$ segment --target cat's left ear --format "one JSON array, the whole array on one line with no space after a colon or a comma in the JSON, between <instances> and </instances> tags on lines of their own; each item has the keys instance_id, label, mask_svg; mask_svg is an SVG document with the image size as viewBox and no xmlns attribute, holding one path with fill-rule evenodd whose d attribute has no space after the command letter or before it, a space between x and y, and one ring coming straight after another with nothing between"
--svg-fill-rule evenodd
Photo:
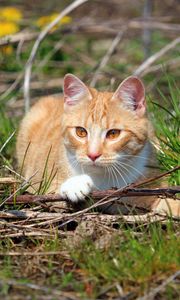
<instances>
[{"instance_id":1,"label":"cat's left ear","mask_svg":"<svg viewBox=\"0 0 180 300\"><path fill-rule=\"evenodd\" d=\"M132 110L136 112L139 117L143 116L145 112L146 108L145 97L145 90L144 86L142 82L139 78L132 76L131 76L127 78L119 85L112 98L113 102L115 100L119 100L123 105L123 106L129 110Z\"/></svg>"},{"instance_id":2,"label":"cat's left ear","mask_svg":"<svg viewBox=\"0 0 180 300\"><path fill-rule=\"evenodd\" d=\"M73 106L77 104L82 101L87 100L91 100L92 98L92 96L88 88L81 80L72 74L66 74L64 78L64 97L65 105L68 106Z\"/></svg>"}]
</instances>

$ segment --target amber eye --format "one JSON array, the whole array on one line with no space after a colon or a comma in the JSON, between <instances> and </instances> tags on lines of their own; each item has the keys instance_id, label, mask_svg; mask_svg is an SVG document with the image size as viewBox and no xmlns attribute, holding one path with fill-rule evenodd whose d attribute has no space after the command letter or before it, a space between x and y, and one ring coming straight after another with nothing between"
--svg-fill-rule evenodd
<instances>
[{"instance_id":1,"label":"amber eye","mask_svg":"<svg viewBox=\"0 0 180 300\"><path fill-rule=\"evenodd\" d=\"M77 136L81 137L82 138L86 137L87 136L87 132L86 129L85 129L82 127L76 127L76 132Z\"/></svg>"},{"instance_id":2,"label":"amber eye","mask_svg":"<svg viewBox=\"0 0 180 300\"><path fill-rule=\"evenodd\" d=\"M112 129L108 131L106 135L106 138L110 139L113 140L111 139L116 139L120 134L121 131L118 129Z\"/></svg>"}]
</instances>

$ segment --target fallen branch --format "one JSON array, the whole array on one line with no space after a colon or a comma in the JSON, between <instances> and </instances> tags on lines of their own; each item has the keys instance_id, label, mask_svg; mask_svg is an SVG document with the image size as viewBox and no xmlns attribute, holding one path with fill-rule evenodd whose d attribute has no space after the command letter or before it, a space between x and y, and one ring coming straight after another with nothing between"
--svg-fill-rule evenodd
<instances>
[{"instance_id":1,"label":"fallen branch","mask_svg":"<svg viewBox=\"0 0 180 300\"><path fill-rule=\"evenodd\" d=\"M94 200L98 200L103 198L104 197L110 197L115 195L117 197L130 197L139 196L137 197L146 196L160 196L158 195L168 196L177 195L175 194L180 193L180 186L176 186L174 187L161 188L151 189L146 189L126 188L122 190L117 190L117 192L113 189L101 191L96 191L92 192L91 196ZM61 198L59 194L40 195L36 195L24 194L26 195L22 195L14 197L13 196L6 201L6 204L10 205L13 204L29 204L43 202L48 202L65 201L65 200Z\"/></svg>"}]
</instances>

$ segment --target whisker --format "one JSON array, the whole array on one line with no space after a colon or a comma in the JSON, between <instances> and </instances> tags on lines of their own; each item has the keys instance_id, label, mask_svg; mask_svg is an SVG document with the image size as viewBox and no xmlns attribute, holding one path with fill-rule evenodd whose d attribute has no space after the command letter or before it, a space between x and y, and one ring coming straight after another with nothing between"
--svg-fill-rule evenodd
<instances>
[{"instance_id":1,"label":"whisker","mask_svg":"<svg viewBox=\"0 0 180 300\"><path fill-rule=\"evenodd\" d=\"M113 186L116 187L117 187L118 184L117 177L116 173L113 167L113 165L111 165L111 169L113 177L115 181L115 184L113 181ZM116 182L117 180L117 184L116 186Z\"/></svg>"},{"instance_id":2,"label":"whisker","mask_svg":"<svg viewBox=\"0 0 180 300\"><path fill-rule=\"evenodd\" d=\"M118 166L114 165L113 166L116 171L120 176L124 182L126 186L127 185L127 183L123 175L122 175L122 173L125 175L127 174L124 174L124 172L121 170L121 171L118 169ZM119 181L117 180L117 182ZM122 172L122 173L121 173Z\"/></svg>"},{"instance_id":3,"label":"whisker","mask_svg":"<svg viewBox=\"0 0 180 300\"><path fill-rule=\"evenodd\" d=\"M119 155L120 160L121 159L125 157L131 157L135 159L136 158L141 158L145 160L149 159L148 158L144 156L138 155L132 155L128 154L130 155L126 154L121 154L123 155Z\"/></svg>"},{"instance_id":4,"label":"whisker","mask_svg":"<svg viewBox=\"0 0 180 300\"><path fill-rule=\"evenodd\" d=\"M146 178L146 176L136 168L129 164L122 162L117 162L118 165L122 166L123 165L129 167L134 170L139 174L145 178Z\"/></svg>"},{"instance_id":5,"label":"whisker","mask_svg":"<svg viewBox=\"0 0 180 300\"><path fill-rule=\"evenodd\" d=\"M109 166L105 167L107 168L108 176L108 187L110 183L110 177Z\"/></svg>"},{"instance_id":6,"label":"whisker","mask_svg":"<svg viewBox=\"0 0 180 300\"><path fill-rule=\"evenodd\" d=\"M130 171L124 166L122 164L118 166L116 165L117 168L120 169L121 172L126 176L128 180L128 184L132 182L132 180L129 175ZM133 174L130 175L136 180L137 179L137 175Z\"/></svg>"}]
</instances>

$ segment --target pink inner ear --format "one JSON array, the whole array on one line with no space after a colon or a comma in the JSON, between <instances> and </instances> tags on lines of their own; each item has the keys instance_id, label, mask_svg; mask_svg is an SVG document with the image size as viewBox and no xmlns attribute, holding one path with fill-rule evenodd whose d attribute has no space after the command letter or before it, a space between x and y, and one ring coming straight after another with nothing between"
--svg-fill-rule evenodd
<instances>
[{"instance_id":1,"label":"pink inner ear","mask_svg":"<svg viewBox=\"0 0 180 300\"><path fill-rule=\"evenodd\" d=\"M119 99L127 108L132 110L136 110L139 115L143 115L145 111L145 90L142 82L136 77L132 77L129 77L122 82L114 94L112 99Z\"/></svg>"},{"instance_id":2,"label":"pink inner ear","mask_svg":"<svg viewBox=\"0 0 180 300\"><path fill-rule=\"evenodd\" d=\"M64 95L65 103L69 105L74 105L76 104L85 97L91 99L91 97L90 93L88 89L82 81L75 76L71 74L67 74L64 79Z\"/></svg>"}]
</instances>

